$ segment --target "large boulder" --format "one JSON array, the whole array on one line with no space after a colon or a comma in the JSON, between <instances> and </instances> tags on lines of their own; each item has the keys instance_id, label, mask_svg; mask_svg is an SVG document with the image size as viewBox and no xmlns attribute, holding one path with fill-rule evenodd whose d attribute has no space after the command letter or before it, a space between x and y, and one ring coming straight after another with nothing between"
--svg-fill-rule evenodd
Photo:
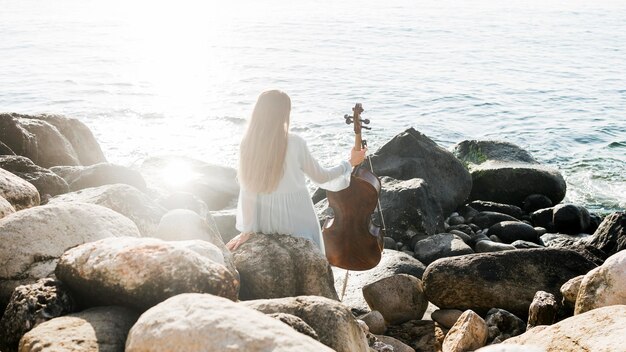
<instances>
[{"instance_id":1,"label":"large boulder","mask_svg":"<svg viewBox=\"0 0 626 352\"><path fill-rule=\"evenodd\" d=\"M21 156L0 156L0 168L6 170L27 181L36 187L39 193L41 198L49 197L69 192L69 188L66 182L60 177L51 171L35 164L28 158Z\"/></svg>"},{"instance_id":2,"label":"large boulder","mask_svg":"<svg viewBox=\"0 0 626 352\"><path fill-rule=\"evenodd\" d=\"M428 266L423 276L424 288L428 300L440 308L471 309L481 314L495 307L504 309L520 317L527 317L528 309L537 291L541 290L552 293L560 299L560 288L563 283L576 276L586 273L596 266L578 253L569 250L542 248L476 254L457 257L444 258L434 262Z\"/></svg>"},{"instance_id":3,"label":"large boulder","mask_svg":"<svg viewBox=\"0 0 626 352\"><path fill-rule=\"evenodd\" d=\"M0 139L18 155L24 156L28 158L38 165L47 168L58 165L81 165L78 157L72 145L66 137L53 125L41 119L34 118L32 115L25 115L13 113L0 113Z\"/></svg>"},{"instance_id":4,"label":"large boulder","mask_svg":"<svg viewBox=\"0 0 626 352\"><path fill-rule=\"evenodd\" d=\"M458 236L453 234L443 233L430 236L422 240L418 241L415 245L415 258L426 265L427 265L440 258L464 255L474 253L474 251Z\"/></svg>"},{"instance_id":5,"label":"large boulder","mask_svg":"<svg viewBox=\"0 0 626 352\"><path fill-rule=\"evenodd\" d=\"M602 265L587 273L581 283L578 291L575 308L575 314L580 314L596 308L613 305L626 305L626 251L620 251L607 259Z\"/></svg>"},{"instance_id":6,"label":"large boulder","mask_svg":"<svg viewBox=\"0 0 626 352\"><path fill-rule=\"evenodd\" d=\"M351 308L354 313L358 315L364 314L370 311L369 307L363 296L362 288L369 284L373 283L382 279L399 274L407 274L415 277L421 279L425 269L424 264L403 252L385 249L382 253L382 258L378 265L370 270L362 271L349 271L344 297L342 299L343 304ZM334 284L337 292L341 292L343 288L346 276L346 270L334 267L332 269L334 274L335 280Z\"/></svg>"},{"instance_id":7,"label":"large boulder","mask_svg":"<svg viewBox=\"0 0 626 352\"><path fill-rule=\"evenodd\" d=\"M367 342L364 334L356 320L348 308L336 301L322 297L314 296L300 296L274 299L247 301L240 303L246 306L257 310L266 314L279 313L285 313L294 315L299 317L314 329L318 335L321 342L338 352L365 351L367 348Z\"/></svg>"},{"instance_id":8,"label":"large boulder","mask_svg":"<svg viewBox=\"0 0 626 352\"><path fill-rule=\"evenodd\" d=\"M564 198L566 191L566 182L558 170L541 164L534 159L529 153L518 146L508 142L467 140L461 142L454 147L454 155L466 164L472 177L473 185L469 198L473 200L484 200L507 204L522 206L525 199L531 194L541 194L550 198L553 204L557 204Z\"/></svg>"},{"instance_id":9,"label":"large boulder","mask_svg":"<svg viewBox=\"0 0 626 352\"><path fill-rule=\"evenodd\" d=\"M625 249L626 249L626 212L617 212L611 214L604 219L598 228L591 237L589 237L584 240L587 244L596 248L605 253L607 257Z\"/></svg>"},{"instance_id":10,"label":"large boulder","mask_svg":"<svg viewBox=\"0 0 626 352\"><path fill-rule=\"evenodd\" d=\"M101 163L88 166L60 166L52 167L50 170L62 177L68 184L71 191L76 191L88 188L120 183L132 186L144 192L147 190L145 181L139 172L130 168L124 166L107 163Z\"/></svg>"},{"instance_id":11,"label":"large boulder","mask_svg":"<svg viewBox=\"0 0 626 352\"><path fill-rule=\"evenodd\" d=\"M110 352L123 352L128 332L137 319L138 314L126 308L108 306L110 307L97 307L80 312L53 319L39 325L24 335L19 344L19 352L49 351L66 352L89 351Z\"/></svg>"},{"instance_id":12,"label":"large boulder","mask_svg":"<svg viewBox=\"0 0 626 352\"><path fill-rule=\"evenodd\" d=\"M126 352L150 351L155 352L183 351L190 352L220 352L224 351L279 352L301 351L306 352L329 352L333 350L313 339L296 331L287 325L258 311L222 298L208 294L187 293L175 296L153 307L142 314L130 331L126 343Z\"/></svg>"},{"instance_id":13,"label":"large boulder","mask_svg":"<svg viewBox=\"0 0 626 352\"><path fill-rule=\"evenodd\" d=\"M95 204L103 206L113 210L125 216L133 221L137 226L143 236L153 237L156 233L159 222L166 211L145 194L132 186L125 184L114 184L90 188L87 188L55 197L49 200L50 203L78 202Z\"/></svg>"},{"instance_id":14,"label":"large boulder","mask_svg":"<svg viewBox=\"0 0 626 352\"><path fill-rule=\"evenodd\" d=\"M219 210L235 204L239 191L239 186L236 179L236 169L210 164L192 158L163 156L161 157L152 157L144 160L140 168L140 172L145 178L149 187L164 196L178 192L187 192L195 195L205 202L210 211Z\"/></svg>"},{"instance_id":15,"label":"large boulder","mask_svg":"<svg viewBox=\"0 0 626 352\"><path fill-rule=\"evenodd\" d=\"M377 311L381 313L386 321L391 324L400 324L410 320L418 320L422 318L428 306L428 302L424 296L423 287L421 280L410 275L404 274L397 274L364 286L362 290L365 299L372 311Z\"/></svg>"},{"instance_id":16,"label":"large boulder","mask_svg":"<svg viewBox=\"0 0 626 352\"><path fill-rule=\"evenodd\" d=\"M536 327L519 336L506 340L503 344L515 344L541 348L547 352L575 352L582 351L605 352L624 351L624 336L626 336L626 305L616 305L596 309L568 318L550 326L542 326Z\"/></svg>"},{"instance_id":17,"label":"large boulder","mask_svg":"<svg viewBox=\"0 0 626 352\"><path fill-rule=\"evenodd\" d=\"M71 145L81 165L90 165L105 162L107 161L98 143L90 129L86 125L76 118L69 118L61 115L41 114L39 115L29 116L29 118L41 120L53 125L66 139Z\"/></svg>"},{"instance_id":18,"label":"large boulder","mask_svg":"<svg viewBox=\"0 0 626 352\"><path fill-rule=\"evenodd\" d=\"M69 248L85 243L111 237L130 236L140 236L138 229L132 221L122 215L107 208L92 204L82 203L63 203L46 205L20 211L0 220L0 258L12 258L0 267L0 310L4 308L14 288L19 285L32 283L53 273L59 257Z\"/></svg>"},{"instance_id":19,"label":"large boulder","mask_svg":"<svg viewBox=\"0 0 626 352\"><path fill-rule=\"evenodd\" d=\"M388 176L399 180L422 179L428 184L428 190L430 195L437 200L444 214L449 214L466 200L472 188L471 177L461 162L448 151L439 147L434 141L412 128L410 128L396 136L372 155L371 160L375 173L379 176Z\"/></svg>"},{"instance_id":20,"label":"large boulder","mask_svg":"<svg viewBox=\"0 0 626 352\"><path fill-rule=\"evenodd\" d=\"M57 317L75 312L77 308L74 299L68 291L64 284L57 280L50 278L39 279L35 284L19 286L14 290L9 303L0 322L0 348L15 349L19 341L24 334L39 324Z\"/></svg>"},{"instance_id":21,"label":"large boulder","mask_svg":"<svg viewBox=\"0 0 626 352\"><path fill-rule=\"evenodd\" d=\"M244 300L285 297L305 295L317 295L333 299L338 299L334 286L333 274L329 263L312 242L302 238L286 235L276 235L254 234L251 238L236 249L233 253L234 261L241 278L240 299Z\"/></svg>"},{"instance_id":22,"label":"large boulder","mask_svg":"<svg viewBox=\"0 0 626 352\"><path fill-rule=\"evenodd\" d=\"M40 195L35 186L12 173L0 168L0 196L7 200L12 205L15 210L20 210L36 206L40 204Z\"/></svg>"},{"instance_id":23,"label":"large boulder","mask_svg":"<svg viewBox=\"0 0 626 352\"><path fill-rule=\"evenodd\" d=\"M236 300L239 286L237 274L226 267L221 251L215 246L205 241L186 241L168 242L152 238L144 238L122 237L124 238L106 239L81 245L68 250L61 256L55 271L57 278L67 284L80 302L86 306L99 305L122 305L145 310L177 294L190 292L201 293L209 293Z\"/></svg>"}]
</instances>

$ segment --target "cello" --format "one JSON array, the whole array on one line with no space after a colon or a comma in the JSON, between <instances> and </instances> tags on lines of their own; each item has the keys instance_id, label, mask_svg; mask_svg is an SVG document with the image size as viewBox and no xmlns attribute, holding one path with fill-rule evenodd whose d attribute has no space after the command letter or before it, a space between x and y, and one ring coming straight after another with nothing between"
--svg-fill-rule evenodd
<instances>
[{"instance_id":1,"label":"cello","mask_svg":"<svg viewBox=\"0 0 626 352\"><path fill-rule=\"evenodd\" d=\"M363 164L356 166L351 173L350 186L338 192L326 191L328 202L334 213L334 217L327 219L324 224L322 233L326 251L326 257L331 265L348 270L367 270L376 266L380 262L383 246L384 228L383 230L372 222L373 211L377 208L382 221L382 214L380 210L379 196L381 189L381 182L371 169L371 160L369 170ZM366 146L365 142L361 137L361 128L370 129L361 125L370 123L368 119L362 120L360 114L364 111L361 104L357 103L353 109L353 116L345 115L346 123L354 125L355 141L354 147L357 151Z\"/></svg>"}]
</instances>

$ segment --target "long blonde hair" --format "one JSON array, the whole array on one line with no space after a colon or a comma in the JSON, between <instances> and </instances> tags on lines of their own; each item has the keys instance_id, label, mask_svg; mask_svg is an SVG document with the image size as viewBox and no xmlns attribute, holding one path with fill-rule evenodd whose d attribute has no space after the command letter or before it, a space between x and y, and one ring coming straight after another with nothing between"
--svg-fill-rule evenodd
<instances>
[{"instance_id":1,"label":"long blonde hair","mask_svg":"<svg viewBox=\"0 0 626 352\"><path fill-rule=\"evenodd\" d=\"M278 90L270 90L262 93L258 98L253 111L246 131L240 145L239 166L238 176L240 184L247 190L259 193L269 193L275 190L284 172L283 166L286 154L291 105L291 100L287 94Z\"/></svg>"}]
</instances>

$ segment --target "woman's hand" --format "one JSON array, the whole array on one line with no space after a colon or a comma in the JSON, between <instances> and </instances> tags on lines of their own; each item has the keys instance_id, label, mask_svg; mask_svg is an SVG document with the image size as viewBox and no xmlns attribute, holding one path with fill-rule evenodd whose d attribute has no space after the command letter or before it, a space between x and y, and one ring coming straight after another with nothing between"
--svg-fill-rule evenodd
<instances>
[{"instance_id":1,"label":"woman's hand","mask_svg":"<svg viewBox=\"0 0 626 352\"><path fill-rule=\"evenodd\" d=\"M251 235L251 233L240 233L240 234L236 236L227 243L226 242L226 247L231 251L232 251L236 250L239 246L250 239Z\"/></svg>"},{"instance_id":2,"label":"woman's hand","mask_svg":"<svg viewBox=\"0 0 626 352\"><path fill-rule=\"evenodd\" d=\"M354 148L351 151L351 156L349 161L352 166L356 166L360 164L364 161L367 150L367 148L364 148L358 151Z\"/></svg>"}]
</instances>

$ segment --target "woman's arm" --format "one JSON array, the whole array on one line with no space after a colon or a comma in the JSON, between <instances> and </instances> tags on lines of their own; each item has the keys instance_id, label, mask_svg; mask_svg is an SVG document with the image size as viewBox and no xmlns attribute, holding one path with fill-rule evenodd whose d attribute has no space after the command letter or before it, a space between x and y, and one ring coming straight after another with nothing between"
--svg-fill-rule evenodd
<instances>
[{"instance_id":1,"label":"woman's arm","mask_svg":"<svg viewBox=\"0 0 626 352\"><path fill-rule=\"evenodd\" d=\"M359 151L352 149L350 160L343 161L335 167L327 168L322 167L315 158L311 154L305 141L302 140L300 155L300 162L303 172L314 182L326 189L335 188L343 189L349 185L349 179L352 167L360 164L365 158L366 148ZM332 183L330 183L334 180L338 181Z\"/></svg>"}]
</instances>

